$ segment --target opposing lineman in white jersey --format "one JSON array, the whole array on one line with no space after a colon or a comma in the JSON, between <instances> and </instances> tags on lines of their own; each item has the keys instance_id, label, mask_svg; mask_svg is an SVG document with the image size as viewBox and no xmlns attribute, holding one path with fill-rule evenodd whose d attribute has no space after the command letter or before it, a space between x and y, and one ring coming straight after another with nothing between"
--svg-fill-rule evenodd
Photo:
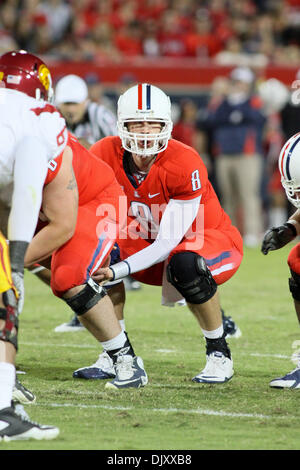
<instances>
[{"instance_id":1,"label":"opposing lineman in white jersey","mask_svg":"<svg viewBox=\"0 0 300 470\"><path fill-rule=\"evenodd\" d=\"M25 140L30 140L34 151L34 146L37 142L41 148L42 153L36 153L33 157L33 163L37 163L37 160L45 160L48 164L48 161L58 156L63 150L66 144L66 139L67 133L65 121L59 112L50 103L43 101L39 101L26 95L22 92L5 88L0 88L0 126L1 130L0 153L0 184L5 184L13 180L13 167L18 147Z\"/></svg>"},{"instance_id":2,"label":"opposing lineman in white jersey","mask_svg":"<svg viewBox=\"0 0 300 470\"><path fill-rule=\"evenodd\" d=\"M65 148L67 141L66 123L54 106L49 103L53 94L51 76L48 68L39 58L24 51L12 51L0 57L0 184L3 194L12 184L13 190L10 202L11 207L6 231L9 242L9 249L4 236L0 233L0 240L2 255L0 265L0 433L0 440L35 439L51 439L57 436L59 432L58 428L51 426L42 426L21 417L11 405L16 378L15 359L17 349L18 315L22 309L24 297L24 285L23 278L25 253L35 231L42 200L42 192L49 161L58 156Z\"/></svg>"}]
</instances>

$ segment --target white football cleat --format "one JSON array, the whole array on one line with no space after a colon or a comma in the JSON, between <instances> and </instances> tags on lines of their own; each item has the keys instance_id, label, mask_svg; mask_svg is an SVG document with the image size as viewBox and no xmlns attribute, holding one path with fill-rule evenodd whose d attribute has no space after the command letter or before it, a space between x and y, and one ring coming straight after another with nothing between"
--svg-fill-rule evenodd
<instances>
[{"instance_id":1,"label":"white football cleat","mask_svg":"<svg viewBox=\"0 0 300 470\"><path fill-rule=\"evenodd\" d=\"M115 379L110 382L106 383L105 388L108 389L118 389L137 388L144 387L148 383L148 379L147 374L145 370L142 358L137 356L134 357L130 355L119 355L115 367L116 371L116 375Z\"/></svg>"},{"instance_id":2,"label":"white football cleat","mask_svg":"<svg viewBox=\"0 0 300 470\"><path fill-rule=\"evenodd\" d=\"M207 356L207 362L205 368L196 376L191 380L195 381L193 382L210 384L219 383L223 383L229 381L232 377L234 373L233 366L233 360L225 356L222 352L214 351Z\"/></svg>"},{"instance_id":3,"label":"white football cleat","mask_svg":"<svg viewBox=\"0 0 300 470\"><path fill-rule=\"evenodd\" d=\"M81 331L85 330L85 328L81 323L77 316L75 314L68 323L64 323L56 327L55 327L54 331L57 332L72 332Z\"/></svg>"}]
</instances>

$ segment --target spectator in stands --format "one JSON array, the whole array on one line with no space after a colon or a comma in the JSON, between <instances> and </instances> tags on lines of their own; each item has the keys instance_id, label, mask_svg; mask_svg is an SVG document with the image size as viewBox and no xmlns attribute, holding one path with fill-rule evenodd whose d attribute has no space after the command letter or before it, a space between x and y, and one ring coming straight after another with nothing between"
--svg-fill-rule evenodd
<instances>
[{"instance_id":1,"label":"spectator in stands","mask_svg":"<svg viewBox=\"0 0 300 470\"><path fill-rule=\"evenodd\" d=\"M168 10L161 16L158 38L160 53L161 56L170 57L182 57L186 56L186 47L184 38L183 29L181 23L181 18L177 11L173 10Z\"/></svg>"},{"instance_id":2,"label":"spectator in stands","mask_svg":"<svg viewBox=\"0 0 300 470\"><path fill-rule=\"evenodd\" d=\"M70 25L72 17L72 9L69 3L62 0L49 0L39 4L36 12L44 16L47 25L49 29L49 34L53 44L62 40Z\"/></svg>"},{"instance_id":3,"label":"spectator in stands","mask_svg":"<svg viewBox=\"0 0 300 470\"><path fill-rule=\"evenodd\" d=\"M225 48L223 49L214 56L214 60L216 64L220 65L231 66L242 66L263 67L267 65L269 60L265 54L261 53L250 54L244 51L243 52L242 41L234 36L226 40Z\"/></svg>"},{"instance_id":4,"label":"spectator in stands","mask_svg":"<svg viewBox=\"0 0 300 470\"><path fill-rule=\"evenodd\" d=\"M145 21L143 30L142 39L143 55L150 57L159 57L160 53L159 43L157 38L158 34L158 23L154 19L150 18Z\"/></svg>"},{"instance_id":5,"label":"spectator in stands","mask_svg":"<svg viewBox=\"0 0 300 470\"><path fill-rule=\"evenodd\" d=\"M10 34L18 43L18 48L35 49L36 37L40 43L39 48L48 54L73 60L92 60L98 56L118 59L129 54L126 48L116 48L114 40L121 30L125 31L131 55L179 57L195 56L212 58L220 51L226 49L226 44L229 38L235 38L241 41L242 50L249 58L257 60L269 60L278 63L294 64L299 63L299 47L300 43L299 24L299 2L289 0L267 1L253 0L241 0L237 2L222 0L185 0L149 0L141 2L137 0L71 0L3 0L1 4L0 19L6 33ZM136 45L136 30L129 25L139 23L138 35L143 39L149 36L148 21L156 22L159 34L152 35L151 41L146 43L142 51Z\"/></svg>"},{"instance_id":6,"label":"spectator in stands","mask_svg":"<svg viewBox=\"0 0 300 470\"><path fill-rule=\"evenodd\" d=\"M142 33L141 24L135 20L126 25L122 27L120 31L116 33L115 42L116 46L123 56L138 56L142 55L143 51L142 42Z\"/></svg>"},{"instance_id":7,"label":"spectator in stands","mask_svg":"<svg viewBox=\"0 0 300 470\"><path fill-rule=\"evenodd\" d=\"M204 58L208 58L212 57L220 51L222 46L220 39L216 36L214 32L212 27L212 23L209 16L205 16L201 15L201 16L195 18L193 26L194 27L192 32L185 35L185 42L187 54L188 56Z\"/></svg>"},{"instance_id":8,"label":"spectator in stands","mask_svg":"<svg viewBox=\"0 0 300 470\"><path fill-rule=\"evenodd\" d=\"M262 148L263 130L265 119L261 109L262 104L260 99L253 94L254 77L252 71L247 68L236 68L231 73L227 92L225 98L211 101L205 123L212 129L216 160L216 175L223 205L235 225L239 226L237 217L238 209L242 210L243 223L240 229L244 236L244 242L246 246L257 246L263 229L262 210L260 196L260 189L262 174Z\"/></svg>"},{"instance_id":9,"label":"spectator in stands","mask_svg":"<svg viewBox=\"0 0 300 470\"><path fill-rule=\"evenodd\" d=\"M114 59L118 60L121 56L120 52L117 47L115 41L115 36L113 28L109 22L101 22L94 25L90 33L89 46L92 56L100 59L105 58Z\"/></svg>"}]
</instances>

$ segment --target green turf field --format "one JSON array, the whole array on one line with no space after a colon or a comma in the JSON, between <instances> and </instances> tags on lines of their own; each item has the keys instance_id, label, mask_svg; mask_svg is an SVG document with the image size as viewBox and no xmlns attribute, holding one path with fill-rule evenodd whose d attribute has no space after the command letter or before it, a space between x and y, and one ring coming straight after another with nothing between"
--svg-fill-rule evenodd
<instances>
[{"instance_id":1,"label":"green turf field","mask_svg":"<svg viewBox=\"0 0 300 470\"><path fill-rule=\"evenodd\" d=\"M20 345L17 363L18 368L27 374L18 376L23 384L37 395L37 404L25 406L30 418L41 423L58 425L61 433L55 441L0 443L0 450L55 450L99 450L103 449L122 450L253 449L269 450L274 449L300 449L300 390L272 390L268 385L270 380L291 370L294 366L290 359L293 352L293 342L300 340L300 333L288 288L288 270L286 259L291 245L265 257L258 250L247 249L241 266L235 277L220 289L223 309L239 324L243 334L241 338L229 340L234 361L235 375L228 384L204 386L190 381L205 365L204 341L194 318L186 307L167 308L160 306L160 288L144 286L141 291L127 293L126 325L136 353L143 358L150 382L144 389L119 392L104 391L103 381L84 381L72 378L72 373L76 368L92 364L96 359L100 350L95 340L85 331L74 333L55 333L53 328L72 317L67 306L52 295L46 286L30 274L26 274L26 304L20 319Z\"/></svg>"}]
</instances>

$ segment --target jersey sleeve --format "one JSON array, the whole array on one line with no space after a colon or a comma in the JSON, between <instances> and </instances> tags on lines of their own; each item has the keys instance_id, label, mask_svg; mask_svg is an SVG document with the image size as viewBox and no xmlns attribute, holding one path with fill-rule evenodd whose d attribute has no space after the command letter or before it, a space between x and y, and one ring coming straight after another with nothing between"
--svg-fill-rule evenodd
<instances>
[{"instance_id":1,"label":"jersey sleeve","mask_svg":"<svg viewBox=\"0 0 300 470\"><path fill-rule=\"evenodd\" d=\"M14 156L16 144L16 140L15 135L12 129L5 125L1 123L0 128L1 137L0 142L0 185L5 185L11 182L12 178L14 163Z\"/></svg>"},{"instance_id":2,"label":"jersey sleeve","mask_svg":"<svg viewBox=\"0 0 300 470\"><path fill-rule=\"evenodd\" d=\"M36 137L29 136L20 140L15 151L14 174L14 186L8 223L8 236L9 240L18 240L30 242L33 236L37 222L42 200L42 191L47 171L47 160L46 149L41 140ZM35 158L37 154L39 158Z\"/></svg>"},{"instance_id":3,"label":"jersey sleeve","mask_svg":"<svg viewBox=\"0 0 300 470\"><path fill-rule=\"evenodd\" d=\"M173 161L169 168L166 168L166 184L170 199L175 199L186 200L193 199L201 195L205 189L208 181L208 177L207 170L200 156L195 151L186 151Z\"/></svg>"},{"instance_id":4,"label":"jersey sleeve","mask_svg":"<svg viewBox=\"0 0 300 470\"><path fill-rule=\"evenodd\" d=\"M30 116L34 123L37 134L42 140L47 151L47 156L48 160L55 159L58 155L62 153L67 143L68 137L68 133L65 120L54 106L48 103L40 103L42 104L30 109Z\"/></svg>"}]
</instances>

